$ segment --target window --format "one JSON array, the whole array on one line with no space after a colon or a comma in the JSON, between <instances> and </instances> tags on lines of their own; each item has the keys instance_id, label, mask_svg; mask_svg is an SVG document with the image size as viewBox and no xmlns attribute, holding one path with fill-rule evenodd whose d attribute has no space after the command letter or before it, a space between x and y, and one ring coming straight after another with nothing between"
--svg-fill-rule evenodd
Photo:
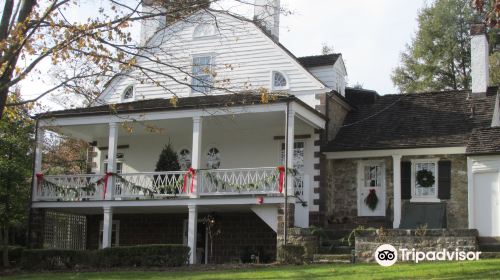
<instances>
[{"instance_id":1,"label":"window","mask_svg":"<svg viewBox=\"0 0 500 280\"><path fill-rule=\"evenodd\" d=\"M119 246L119 234L120 222L117 220L113 220L112 223L112 232L111 243L111 247L115 247ZM101 219L100 223L99 232L99 238L98 243L99 241L98 248L101 249L102 249L103 232L103 222Z\"/></svg>"},{"instance_id":2,"label":"window","mask_svg":"<svg viewBox=\"0 0 500 280\"><path fill-rule=\"evenodd\" d=\"M116 173L121 174L123 170L123 162L124 154L122 153L117 153L116 160L117 158L116 169ZM107 154L103 163L103 172L106 173L108 169L108 157Z\"/></svg>"},{"instance_id":3,"label":"window","mask_svg":"<svg viewBox=\"0 0 500 280\"><path fill-rule=\"evenodd\" d=\"M196 56L198 57L193 57L192 74L193 75L192 80L192 87L193 91L201 93L209 93L213 84L212 67L212 56Z\"/></svg>"},{"instance_id":4,"label":"window","mask_svg":"<svg viewBox=\"0 0 500 280\"><path fill-rule=\"evenodd\" d=\"M369 188L377 188L381 187L383 181L382 174L382 167L379 165L365 165L364 168L364 187Z\"/></svg>"},{"instance_id":5,"label":"window","mask_svg":"<svg viewBox=\"0 0 500 280\"><path fill-rule=\"evenodd\" d=\"M193 38L198 38L214 36L216 35L216 27L212 24L203 23L196 26L193 33Z\"/></svg>"},{"instance_id":6,"label":"window","mask_svg":"<svg viewBox=\"0 0 500 280\"><path fill-rule=\"evenodd\" d=\"M272 89L275 90L283 90L288 89L288 81L286 77L282 72L274 71L272 73Z\"/></svg>"},{"instance_id":7,"label":"window","mask_svg":"<svg viewBox=\"0 0 500 280\"><path fill-rule=\"evenodd\" d=\"M213 147L209 149L207 153L207 168L210 169L218 169L220 166L221 162L220 157L220 153L218 149L214 147Z\"/></svg>"},{"instance_id":8,"label":"window","mask_svg":"<svg viewBox=\"0 0 500 280\"><path fill-rule=\"evenodd\" d=\"M130 101L134 99L134 87L132 86L128 86L124 91L122 95L122 100L125 101Z\"/></svg>"},{"instance_id":9,"label":"window","mask_svg":"<svg viewBox=\"0 0 500 280\"><path fill-rule=\"evenodd\" d=\"M183 149L179 151L179 154L178 159L181 170L186 170L190 168L191 166L191 155L189 150L187 149Z\"/></svg>"},{"instance_id":10,"label":"window","mask_svg":"<svg viewBox=\"0 0 500 280\"><path fill-rule=\"evenodd\" d=\"M438 202L438 160L436 159L424 159L420 160L412 160L412 192L411 201L416 202ZM430 183L424 184L424 180Z\"/></svg>"}]
</instances>

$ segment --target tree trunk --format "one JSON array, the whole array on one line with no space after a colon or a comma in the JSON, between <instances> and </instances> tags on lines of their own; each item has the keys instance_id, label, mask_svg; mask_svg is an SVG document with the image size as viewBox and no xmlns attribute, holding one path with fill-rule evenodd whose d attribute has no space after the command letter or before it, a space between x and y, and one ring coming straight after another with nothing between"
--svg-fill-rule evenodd
<instances>
[{"instance_id":1,"label":"tree trunk","mask_svg":"<svg viewBox=\"0 0 500 280\"><path fill-rule=\"evenodd\" d=\"M5 225L2 229L2 254L3 266L4 268L8 268L10 266L9 259L8 251L9 237L9 228L6 226Z\"/></svg>"},{"instance_id":2,"label":"tree trunk","mask_svg":"<svg viewBox=\"0 0 500 280\"><path fill-rule=\"evenodd\" d=\"M9 90L2 90L4 91L0 91L0 119L2 119L5 106L7 101L8 91Z\"/></svg>"}]
</instances>

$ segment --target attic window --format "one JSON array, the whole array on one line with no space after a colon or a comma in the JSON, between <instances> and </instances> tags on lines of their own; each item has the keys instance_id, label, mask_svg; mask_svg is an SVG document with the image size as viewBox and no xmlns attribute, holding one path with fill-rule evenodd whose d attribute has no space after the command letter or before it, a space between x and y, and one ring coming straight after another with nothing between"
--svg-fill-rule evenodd
<instances>
[{"instance_id":1,"label":"attic window","mask_svg":"<svg viewBox=\"0 0 500 280\"><path fill-rule=\"evenodd\" d=\"M198 38L214 36L216 35L216 28L213 24L209 24L203 23L196 26L193 33L193 38Z\"/></svg>"},{"instance_id":2,"label":"attic window","mask_svg":"<svg viewBox=\"0 0 500 280\"><path fill-rule=\"evenodd\" d=\"M289 88L288 80L283 72L273 71L272 74L272 89L275 90L284 90Z\"/></svg>"},{"instance_id":3,"label":"attic window","mask_svg":"<svg viewBox=\"0 0 500 280\"><path fill-rule=\"evenodd\" d=\"M129 101L134 99L134 87L132 86L128 86L124 91L122 96L122 100L125 101Z\"/></svg>"}]
</instances>

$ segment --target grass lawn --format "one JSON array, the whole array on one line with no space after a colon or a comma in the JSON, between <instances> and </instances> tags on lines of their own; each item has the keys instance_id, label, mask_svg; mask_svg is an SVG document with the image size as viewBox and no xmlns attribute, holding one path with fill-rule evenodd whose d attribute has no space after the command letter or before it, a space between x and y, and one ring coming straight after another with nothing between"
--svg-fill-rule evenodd
<instances>
[{"instance_id":1,"label":"grass lawn","mask_svg":"<svg viewBox=\"0 0 500 280\"><path fill-rule=\"evenodd\" d=\"M284 279L306 279L310 280L317 279L406 279L410 278L423 279L457 279L500 279L500 259L491 259L472 262L449 262L406 264L397 264L391 267L382 267L376 264L332 264L318 265L262 267L211 271L194 270L190 272L189 268L181 271L142 271L104 272L45 273L21 274L13 276L3 277L1 279L48 279L52 280L65 279L114 279L118 280L137 279L157 280L164 279L229 279L233 280L244 279L259 279L263 280Z\"/></svg>"}]
</instances>

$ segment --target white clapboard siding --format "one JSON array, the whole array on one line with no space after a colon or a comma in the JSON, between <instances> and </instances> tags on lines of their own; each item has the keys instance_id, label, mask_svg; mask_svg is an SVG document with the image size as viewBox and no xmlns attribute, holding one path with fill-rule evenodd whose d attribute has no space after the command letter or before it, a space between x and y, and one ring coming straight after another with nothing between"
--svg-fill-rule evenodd
<instances>
[{"instance_id":1,"label":"white clapboard siding","mask_svg":"<svg viewBox=\"0 0 500 280\"><path fill-rule=\"evenodd\" d=\"M174 92L178 97L184 97L192 95L190 87L178 83L190 83L191 77L181 71L191 72L192 57L201 54L209 54L213 56L213 61L217 75L215 79L216 86L223 87L234 91L243 90L254 90L260 87L270 88L271 82L271 71L281 71L288 77L290 84L290 93L309 92L321 91L325 89L325 85L301 66L279 46L275 43L251 22L243 21L227 15L218 15L217 19L220 35L204 38L193 38L194 27L201 21L206 22L214 22L213 18L203 13L199 13L192 16L190 22L180 22L165 30L159 32L150 40L149 45L158 47L152 53L146 54L150 59L138 57L138 65L172 76L177 80L150 72L146 73L160 84L153 84L142 71L134 70L114 79L108 86L101 96L99 103L121 103L121 95L127 86L134 85L135 93L135 100L158 98L170 98ZM181 68L180 70L158 64L156 60ZM224 93L224 91L215 91L210 94ZM314 98L304 98L308 100L314 100ZM226 80L230 81L222 84Z\"/></svg>"},{"instance_id":2,"label":"white clapboard siding","mask_svg":"<svg viewBox=\"0 0 500 280\"><path fill-rule=\"evenodd\" d=\"M335 74L336 76L336 74L335 70L332 64L327 66L323 66L307 68L310 72L327 86L333 89L335 89L337 85Z\"/></svg>"}]
</instances>

